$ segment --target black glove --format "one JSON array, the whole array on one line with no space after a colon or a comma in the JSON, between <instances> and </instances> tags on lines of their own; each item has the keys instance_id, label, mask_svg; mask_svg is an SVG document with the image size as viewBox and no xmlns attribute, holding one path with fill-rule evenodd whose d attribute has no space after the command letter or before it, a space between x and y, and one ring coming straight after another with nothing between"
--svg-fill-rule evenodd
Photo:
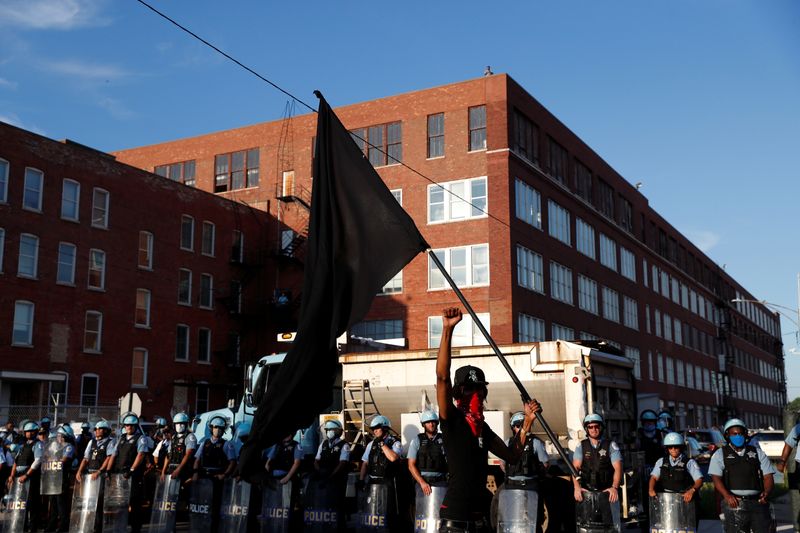
<instances>
[{"instance_id":1,"label":"black glove","mask_svg":"<svg viewBox=\"0 0 800 533\"><path fill-rule=\"evenodd\" d=\"M126 470L123 474L123 478L127 480L128 479L129 479L131 474L130 470Z\"/></svg>"},{"instance_id":2,"label":"black glove","mask_svg":"<svg viewBox=\"0 0 800 533\"><path fill-rule=\"evenodd\" d=\"M365 485L365 481L360 479L355 482L355 487L357 491L361 491L364 489Z\"/></svg>"}]
</instances>

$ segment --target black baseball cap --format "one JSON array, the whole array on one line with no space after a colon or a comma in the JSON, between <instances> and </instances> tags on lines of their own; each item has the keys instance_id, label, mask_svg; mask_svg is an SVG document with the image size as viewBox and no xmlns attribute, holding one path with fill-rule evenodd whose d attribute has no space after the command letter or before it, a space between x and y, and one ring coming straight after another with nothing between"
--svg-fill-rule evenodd
<instances>
[{"instance_id":1,"label":"black baseball cap","mask_svg":"<svg viewBox=\"0 0 800 533\"><path fill-rule=\"evenodd\" d=\"M480 385L484 386L489 384L486 380L484 372L480 368L469 365L457 369L455 373L454 386L465 385Z\"/></svg>"}]
</instances>

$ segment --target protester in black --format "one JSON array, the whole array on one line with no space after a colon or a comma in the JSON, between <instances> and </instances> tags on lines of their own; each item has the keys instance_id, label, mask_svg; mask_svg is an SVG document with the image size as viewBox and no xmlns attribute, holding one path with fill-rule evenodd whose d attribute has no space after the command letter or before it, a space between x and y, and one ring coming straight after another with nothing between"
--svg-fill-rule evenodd
<instances>
[{"instance_id":1,"label":"protester in black","mask_svg":"<svg viewBox=\"0 0 800 533\"><path fill-rule=\"evenodd\" d=\"M449 470L448 490L440 512L440 532L451 533L473 531L489 531L487 518L491 495L486 487L488 469L487 460L489 451L511 464L518 460L522 450L521 440L515 440L510 447L484 422L483 409L488 391L484 373L481 369L473 366L465 366L456 370L454 384L450 378L451 356L450 350L453 330L463 316L459 308L447 308L442 312L442 335L436 365L437 387L437 400ZM525 415L522 434L527 434L540 409L538 402L532 400L524 405Z\"/></svg>"}]
</instances>

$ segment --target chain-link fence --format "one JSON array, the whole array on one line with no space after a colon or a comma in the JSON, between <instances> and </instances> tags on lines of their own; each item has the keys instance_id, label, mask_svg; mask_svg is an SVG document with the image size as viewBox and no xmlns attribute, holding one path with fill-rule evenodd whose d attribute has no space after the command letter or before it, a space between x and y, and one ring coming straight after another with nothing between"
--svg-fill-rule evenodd
<instances>
[{"instance_id":1,"label":"chain-link fence","mask_svg":"<svg viewBox=\"0 0 800 533\"><path fill-rule=\"evenodd\" d=\"M56 408L46 405L0 405L0 424L4 425L8 421L13 421L18 428L23 420L39 421L45 416L49 416L52 421L50 426L54 428L56 424L88 421L93 423L101 419L109 420L112 424L116 423L120 413L118 404L93 406L71 405L67 404Z\"/></svg>"}]
</instances>

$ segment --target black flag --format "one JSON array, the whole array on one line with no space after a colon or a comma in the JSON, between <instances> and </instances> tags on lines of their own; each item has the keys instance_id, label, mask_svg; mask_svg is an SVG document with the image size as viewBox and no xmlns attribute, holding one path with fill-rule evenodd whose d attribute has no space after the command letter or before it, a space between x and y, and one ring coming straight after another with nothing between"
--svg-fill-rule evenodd
<instances>
[{"instance_id":1,"label":"black flag","mask_svg":"<svg viewBox=\"0 0 800 533\"><path fill-rule=\"evenodd\" d=\"M242 450L240 471L246 476L263 471L261 450L300 428L309 426L322 410L332 403L332 388L337 368L336 339L349 327L363 319L374 297L391 278L428 245L409 216L391 193L320 93L316 92L320 100L318 117L310 223L299 322L295 341L259 404L252 426L250 438Z\"/></svg>"}]
</instances>

